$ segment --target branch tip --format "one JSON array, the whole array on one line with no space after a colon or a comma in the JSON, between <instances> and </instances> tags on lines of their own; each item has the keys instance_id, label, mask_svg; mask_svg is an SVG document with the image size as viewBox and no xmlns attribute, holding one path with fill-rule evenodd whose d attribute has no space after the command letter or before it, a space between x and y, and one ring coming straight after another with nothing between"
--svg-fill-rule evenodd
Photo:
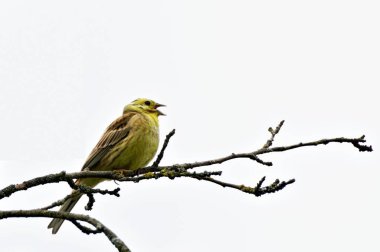
<instances>
[{"instance_id":1,"label":"branch tip","mask_svg":"<svg viewBox=\"0 0 380 252\"><path fill-rule=\"evenodd\" d=\"M258 183L257 182L256 188L261 188L261 187L264 182L266 178L265 176L263 177L262 177Z\"/></svg>"},{"instance_id":2,"label":"branch tip","mask_svg":"<svg viewBox=\"0 0 380 252\"><path fill-rule=\"evenodd\" d=\"M164 155L165 150L167 147L171 137L175 134L175 129L174 129L168 134L167 134L163 145L161 150L159 154L153 164L152 167L158 167L158 166L160 163Z\"/></svg>"},{"instance_id":3,"label":"branch tip","mask_svg":"<svg viewBox=\"0 0 380 252\"><path fill-rule=\"evenodd\" d=\"M93 206L95 202L95 199L93 194L92 193L88 193L86 194L88 198L88 202L85 207L86 212L87 211L91 211Z\"/></svg>"},{"instance_id":4,"label":"branch tip","mask_svg":"<svg viewBox=\"0 0 380 252\"><path fill-rule=\"evenodd\" d=\"M262 148L266 149L270 147L271 146L272 146L274 139L274 138L279 132L285 121L283 119L277 126L274 130L272 127L267 128L269 129L268 130L271 134L270 140L269 138Z\"/></svg>"}]
</instances>

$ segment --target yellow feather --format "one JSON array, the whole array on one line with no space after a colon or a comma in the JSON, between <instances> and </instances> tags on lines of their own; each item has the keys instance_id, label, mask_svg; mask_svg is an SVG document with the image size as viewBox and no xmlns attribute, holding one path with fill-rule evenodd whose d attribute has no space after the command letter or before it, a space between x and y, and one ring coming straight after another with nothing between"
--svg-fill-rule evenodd
<instances>
[{"instance_id":1,"label":"yellow feather","mask_svg":"<svg viewBox=\"0 0 380 252\"><path fill-rule=\"evenodd\" d=\"M149 99L144 98L140 98L125 106L123 111L123 115L111 123L102 136L99 141L90 154L83 166L82 170L99 171L107 171L121 169L134 170L146 166L153 158L158 148L159 142L159 128L158 115L165 115L156 108L164 106ZM70 212L82 195L76 191L71 192L75 196L67 200L62 206L60 211L66 212ZM75 184L93 187L105 179L87 178L85 179L78 179ZM47 228L52 228L52 234L57 233L64 219L53 219Z\"/></svg>"}]
</instances>

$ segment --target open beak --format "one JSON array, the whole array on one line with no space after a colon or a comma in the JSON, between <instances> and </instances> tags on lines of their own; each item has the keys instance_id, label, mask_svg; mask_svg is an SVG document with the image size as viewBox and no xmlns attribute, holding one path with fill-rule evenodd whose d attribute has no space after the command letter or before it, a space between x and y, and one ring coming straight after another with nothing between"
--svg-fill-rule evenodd
<instances>
[{"instance_id":1,"label":"open beak","mask_svg":"<svg viewBox=\"0 0 380 252\"><path fill-rule=\"evenodd\" d=\"M156 103L155 107L156 111L157 109L158 115L162 115L164 116L166 115L159 110L156 108L163 107L167 106L162 104Z\"/></svg>"}]
</instances>

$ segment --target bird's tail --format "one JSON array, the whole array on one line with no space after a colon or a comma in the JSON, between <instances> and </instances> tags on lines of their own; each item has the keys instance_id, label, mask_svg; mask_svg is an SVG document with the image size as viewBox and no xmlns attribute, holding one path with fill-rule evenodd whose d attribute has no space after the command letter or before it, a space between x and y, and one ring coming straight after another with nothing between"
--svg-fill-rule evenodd
<instances>
[{"instance_id":1,"label":"bird's tail","mask_svg":"<svg viewBox=\"0 0 380 252\"><path fill-rule=\"evenodd\" d=\"M60 209L59 212L70 212L79 200L83 194L74 191L71 198L67 199L63 204ZM60 228L64 221L64 219L56 218L54 218L50 223L48 226L48 230L50 228L52 228L52 233L55 234L59 231Z\"/></svg>"}]
</instances>

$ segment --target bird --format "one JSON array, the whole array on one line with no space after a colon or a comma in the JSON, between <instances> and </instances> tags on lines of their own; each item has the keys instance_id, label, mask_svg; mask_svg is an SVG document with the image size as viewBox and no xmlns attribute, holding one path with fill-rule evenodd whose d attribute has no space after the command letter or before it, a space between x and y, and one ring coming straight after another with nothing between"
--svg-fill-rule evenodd
<instances>
[{"instance_id":1,"label":"bird","mask_svg":"<svg viewBox=\"0 0 380 252\"><path fill-rule=\"evenodd\" d=\"M98 142L89 155L82 167L82 171L108 171L123 170L134 170L146 166L153 158L157 151L159 143L159 122L158 117L164 114L157 108L165 106L150 99L144 98L139 98L124 107L122 115L116 119L108 126ZM70 212L83 194L77 190L73 190L71 196L62 205L59 212ZM75 181L75 185L82 185L93 188L98 184L107 179L93 178L80 178ZM65 219L54 218L47 227L52 229L52 233L56 234L59 230Z\"/></svg>"}]
</instances>

